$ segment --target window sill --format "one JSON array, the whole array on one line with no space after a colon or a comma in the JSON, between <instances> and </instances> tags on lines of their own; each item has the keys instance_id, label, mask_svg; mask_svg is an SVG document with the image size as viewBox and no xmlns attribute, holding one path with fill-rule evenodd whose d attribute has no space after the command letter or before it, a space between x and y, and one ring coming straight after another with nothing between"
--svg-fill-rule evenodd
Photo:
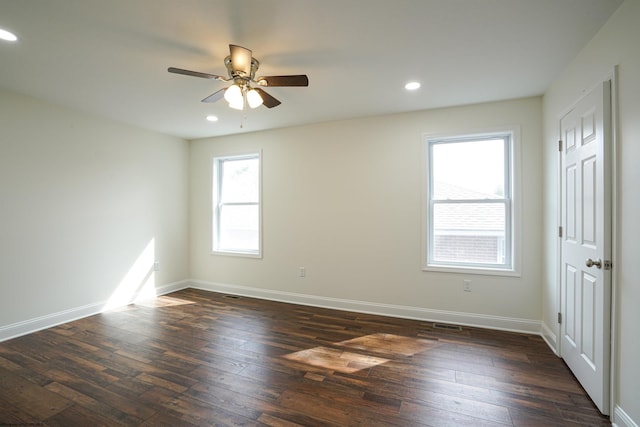
<instances>
[{"instance_id":1,"label":"window sill","mask_svg":"<svg viewBox=\"0 0 640 427\"><path fill-rule=\"evenodd\" d=\"M239 252L231 251L215 251L215 250L210 253L211 255L222 256L227 256L245 258L262 259L262 254L260 253Z\"/></svg>"},{"instance_id":2,"label":"window sill","mask_svg":"<svg viewBox=\"0 0 640 427\"><path fill-rule=\"evenodd\" d=\"M426 272L439 272L448 273L467 274L514 277L521 277L520 271L509 269L502 269L482 267L472 267L436 265L432 265L423 266L422 270Z\"/></svg>"}]
</instances>

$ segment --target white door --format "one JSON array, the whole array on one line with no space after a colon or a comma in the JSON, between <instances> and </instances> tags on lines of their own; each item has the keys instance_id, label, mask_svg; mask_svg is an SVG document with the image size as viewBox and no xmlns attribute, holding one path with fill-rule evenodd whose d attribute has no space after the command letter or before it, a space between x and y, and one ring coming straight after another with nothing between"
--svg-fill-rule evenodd
<instances>
[{"instance_id":1,"label":"white door","mask_svg":"<svg viewBox=\"0 0 640 427\"><path fill-rule=\"evenodd\" d=\"M562 236L561 282L561 355L594 402L603 414L609 414L611 265L611 148L611 84L607 81L597 87L578 102L570 112L561 119L560 125L562 138L561 149L562 193L561 198Z\"/></svg>"}]
</instances>

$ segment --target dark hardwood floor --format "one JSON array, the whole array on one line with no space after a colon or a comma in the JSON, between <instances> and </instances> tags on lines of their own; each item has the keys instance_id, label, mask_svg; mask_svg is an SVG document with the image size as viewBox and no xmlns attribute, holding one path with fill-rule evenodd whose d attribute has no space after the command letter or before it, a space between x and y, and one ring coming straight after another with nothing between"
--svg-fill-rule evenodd
<instances>
[{"instance_id":1,"label":"dark hardwood floor","mask_svg":"<svg viewBox=\"0 0 640 427\"><path fill-rule=\"evenodd\" d=\"M433 323L398 319L242 298L236 299L215 293L186 289L145 304L137 304L0 343L0 425L95 426L109 425L148 426L232 425L309 426L350 425L379 426L563 426L610 425L608 418L602 417L565 365L538 336L463 327L461 331L435 328Z\"/></svg>"}]
</instances>

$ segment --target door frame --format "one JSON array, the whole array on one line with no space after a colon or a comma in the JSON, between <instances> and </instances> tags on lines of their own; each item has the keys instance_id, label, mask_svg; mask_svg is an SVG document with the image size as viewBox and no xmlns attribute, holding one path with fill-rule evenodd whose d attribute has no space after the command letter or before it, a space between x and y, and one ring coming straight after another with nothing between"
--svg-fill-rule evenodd
<instances>
[{"instance_id":1,"label":"door frame","mask_svg":"<svg viewBox=\"0 0 640 427\"><path fill-rule=\"evenodd\" d=\"M575 106L582 98L597 86L607 81L611 82L610 92L611 98L610 136L611 140L610 162L611 178L611 256L613 262L611 276L610 338L609 353L610 361L609 384L609 415L612 417L617 399L616 389L617 381L615 374L617 370L616 358L618 321L617 309L618 305L617 267L616 263L618 251L618 152L619 119L618 108L618 65L616 65L594 85L582 91L582 95L561 112L557 120L558 128L558 140L562 139L561 121ZM562 294L562 239L557 233L557 269L556 273L557 281L557 312L561 314L563 305ZM558 149L557 166L557 231L562 223L562 152ZM556 329L556 354L561 358L562 350L562 326L557 322Z\"/></svg>"}]
</instances>

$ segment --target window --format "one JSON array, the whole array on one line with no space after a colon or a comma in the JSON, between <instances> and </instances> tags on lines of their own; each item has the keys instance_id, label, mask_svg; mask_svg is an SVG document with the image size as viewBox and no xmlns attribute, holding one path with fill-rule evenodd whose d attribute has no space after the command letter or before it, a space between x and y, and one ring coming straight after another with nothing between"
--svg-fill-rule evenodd
<instances>
[{"instance_id":1,"label":"window","mask_svg":"<svg viewBox=\"0 0 640 427\"><path fill-rule=\"evenodd\" d=\"M515 252L513 186L514 188L513 170L514 132L440 138L426 138L427 164L426 250L425 269L444 270L471 269L488 272L515 272Z\"/></svg>"},{"instance_id":2,"label":"window","mask_svg":"<svg viewBox=\"0 0 640 427\"><path fill-rule=\"evenodd\" d=\"M260 257L261 253L260 163L261 158L259 153L244 155L213 158L213 252Z\"/></svg>"}]
</instances>

